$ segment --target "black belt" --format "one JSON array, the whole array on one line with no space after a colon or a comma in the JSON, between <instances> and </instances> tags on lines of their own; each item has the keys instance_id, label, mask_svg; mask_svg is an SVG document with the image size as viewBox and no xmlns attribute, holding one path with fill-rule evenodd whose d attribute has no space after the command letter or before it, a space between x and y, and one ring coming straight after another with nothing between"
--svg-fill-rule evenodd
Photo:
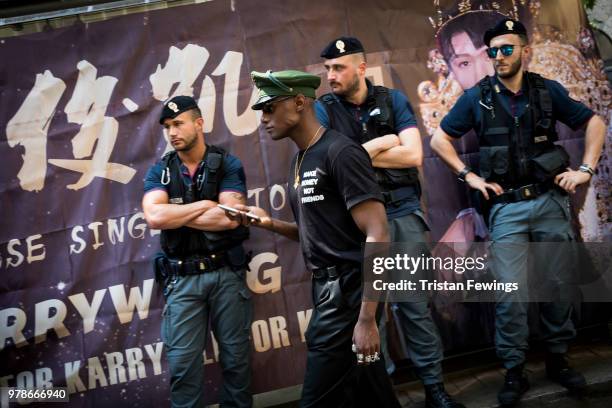
<instances>
[{"instance_id":1,"label":"black belt","mask_svg":"<svg viewBox=\"0 0 612 408\"><path fill-rule=\"evenodd\" d=\"M540 183L536 183L527 185L514 189L510 189L499 195L493 195L491 198L491 204L506 203L512 203L521 201L534 199L552 189L554 186L553 182L544 182Z\"/></svg>"},{"instance_id":2,"label":"black belt","mask_svg":"<svg viewBox=\"0 0 612 408\"><path fill-rule=\"evenodd\" d=\"M413 197L417 192L415 186L406 186L393 190L387 191L383 191L382 194L384 199L385 205L392 204L396 202L404 200Z\"/></svg>"},{"instance_id":3,"label":"black belt","mask_svg":"<svg viewBox=\"0 0 612 408\"><path fill-rule=\"evenodd\" d=\"M168 258L168 264L172 274L181 276L190 275L195 275L213 271L226 265L224 252L217 254L213 254L209 256L196 256L185 259L178 259Z\"/></svg>"},{"instance_id":4,"label":"black belt","mask_svg":"<svg viewBox=\"0 0 612 408\"><path fill-rule=\"evenodd\" d=\"M340 265L335 265L328 267L312 269L312 275L314 279L334 279L344 272L350 270L359 269L361 265L357 263L348 263Z\"/></svg>"}]
</instances>

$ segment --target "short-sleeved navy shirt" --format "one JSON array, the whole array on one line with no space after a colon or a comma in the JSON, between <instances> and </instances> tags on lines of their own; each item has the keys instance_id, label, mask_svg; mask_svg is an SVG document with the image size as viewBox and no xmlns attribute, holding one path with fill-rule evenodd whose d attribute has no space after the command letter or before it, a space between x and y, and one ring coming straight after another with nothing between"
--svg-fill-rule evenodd
<instances>
[{"instance_id":1,"label":"short-sleeved navy shirt","mask_svg":"<svg viewBox=\"0 0 612 408\"><path fill-rule=\"evenodd\" d=\"M223 162L223 177L219 182L219 192L233 191L247 195L245 172L241 162L238 158L230 154L225 154ZM161 159L149 169L145 178L144 187L145 193L155 190L163 190L169 193L168 185L164 185L161 181L163 169ZM194 181L193 176L182 162L180 167L184 183L188 188ZM205 164L202 160L197 168L199 169Z\"/></svg>"},{"instance_id":2,"label":"short-sleeved navy shirt","mask_svg":"<svg viewBox=\"0 0 612 408\"><path fill-rule=\"evenodd\" d=\"M392 99L395 129L396 135L405 129L418 127L414 112L406 95L395 89L389 89L389 94ZM392 219L407 215L412 213L420 208L419 199L415 193L414 197L409 198L395 206L390 206L386 208L388 218ZM334 95L347 110L355 119L358 123L365 124L369 119L369 112L367 103L359 105L352 104L340 96ZM315 104L316 115L319 121L324 127L329 128L330 126L328 114L324 105L321 101L317 100ZM373 93L373 87L370 81L366 80L369 95ZM357 142L360 142L360 135L347 135Z\"/></svg>"},{"instance_id":3,"label":"short-sleeved navy shirt","mask_svg":"<svg viewBox=\"0 0 612 408\"><path fill-rule=\"evenodd\" d=\"M415 117L414 112L406 96L398 90L394 89L389 89L389 94L392 99L396 135L408 128L417 127L417 123ZM352 104L340 96L334 95L353 116L355 120L363 124L369 120L369 116L368 107L366 103L359 105ZM318 99L315 104L316 115L320 123L329 129L329 118L324 105ZM373 93L373 87L369 81L367 81L368 87L368 93Z\"/></svg>"},{"instance_id":4,"label":"short-sleeved navy shirt","mask_svg":"<svg viewBox=\"0 0 612 408\"><path fill-rule=\"evenodd\" d=\"M364 148L347 137L333 130L327 130L316 143L304 152L300 152L294 157L290 167L288 188L291 207L299 229L300 242L306 264L311 269L340 265L348 261L358 263L362 263L361 246L366 237L353 220L350 211L355 205L370 199L383 200L378 185L375 180L370 158ZM298 158L299 164L298 171L300 182L296 190L294 184Z\"/></svg>"},{"instance_id":5,"label":"short-sleeved navy shirt","mask_svg":"<svg viewBox=\"0 0 612 408\"><path fill-rule=\"evenodd\" d=\"M479 86L477 85L465 91L450 111L443 119L440 125L443 131L452 137L459 138L473 128L479 135L482 119L482 109L479 103L480 99L480 93ZM550 94L554 118L575 130L585 124L593 115L593 111L580 102L571 98L567 90L560 84L554 80L544 79L544 84ZM497 84L501 103L505 109L515 117L520 117L524 112L528 104L527 81L523 81L522 89L515 94L504 86L495 75L492 81L494 88Z\"/></svg>"}]
</instances>

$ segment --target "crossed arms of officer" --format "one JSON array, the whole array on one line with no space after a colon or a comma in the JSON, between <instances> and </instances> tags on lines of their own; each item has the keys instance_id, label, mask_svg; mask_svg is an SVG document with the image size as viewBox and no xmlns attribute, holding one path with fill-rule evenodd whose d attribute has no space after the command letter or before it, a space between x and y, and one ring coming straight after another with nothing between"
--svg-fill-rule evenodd
<instances>
[{"instance_id":1,"label":"crossed arms of officer","mask_svg":"<svg viewBox=\"0 0 612 408\"><path fill-rule=\"evenodd\" d=\"M418 128L413 127L402 130L399 135L393 134L389 134L375 138L363 144L362 145L368 153L372 161L372 166L377 168L398 169L414 167L418 167L422 165L423 153L420 134Z\"/></svg>"},{"instance_id":2,"label":"crossed arms of officer","mask_svg":"<svg viewBox=\"0 0 612 408\"><path fill-rule=\"evenodd\" d=\"M228 218L224 210L218 208L216 204L222 204L234 207L238 205L243 205L247 202L244 194L232 191L224 191L219 193L219 202L208 200L202 200L182 205L169 203L169 197L166 191L160 190L154 190L145 194L142 202L145 218L152 229L175 229L184 226L207 231L220 231L234 229L240 225L239 221Z\"/></svg>"},{"instance_id":3,"label":"crossed arms of officer","mask_svg":"<svg viewBox=\"0 0 612 408\"><path fill-rule=\"evenodd\" d=\"M389 237L385 210L381 202L372 199L361 202L350 209L350 213L356 225L366 236L366 242L389 242ZM370 356L380 352L380 340L375 318L377 302L363 301L358 320L353 331L353 341L360 353ZM251 225L275 232L295 241L299 241L298 225L294 222L287 222L272 218L266 211L259 207L242 205L233 205L242 213L235 215L228 213L228 217L238 220L244 225ZM260 221L253 221L245 215L249 213L260 216Z\"/></svg>"}]
</instances>

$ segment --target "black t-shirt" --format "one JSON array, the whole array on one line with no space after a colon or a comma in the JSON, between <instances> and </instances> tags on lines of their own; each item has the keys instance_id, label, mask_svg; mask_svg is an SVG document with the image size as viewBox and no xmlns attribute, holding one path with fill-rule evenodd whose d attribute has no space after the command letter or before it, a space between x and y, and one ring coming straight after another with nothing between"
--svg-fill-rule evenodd
<instances>
[{"instance_id":1,"label":"black t-shirt","mask_svg":"<svg viewBox=\"0 0 612 408\"><path fill-rule=\"evenodd\" d=\"M368 199L383 201L374 173L369 156L363 147L345 136L333 130L326 130L319 140L305 152L301 150L293 159L290 169L288 188L290 201L294 217L298 225L300 241L306 265L310 269L339 265L348 261L362 263L361 245L365 240L365 236L352 219L350 209L356 205ZM299 169L300 185L295 189L295 168L298 161L300 164Z\"/></svg>"}]
</instances>

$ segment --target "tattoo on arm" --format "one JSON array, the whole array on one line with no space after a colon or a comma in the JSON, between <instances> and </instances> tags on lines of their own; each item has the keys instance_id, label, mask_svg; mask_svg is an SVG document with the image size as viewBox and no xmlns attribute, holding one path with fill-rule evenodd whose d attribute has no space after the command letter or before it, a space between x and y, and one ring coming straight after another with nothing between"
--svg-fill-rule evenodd
<instances>
[{"instance_id":1,"label":"tattoo on arm","mask_svg":"<svg viewBox=\"0 0 612 408\"><path fill-rule=\"evenodd\" d=\"M231 198L236 200L241 204L246 204L246 198L244 194L236 192L229 193L229 194Z\"/></svg>"}]
</instances>

